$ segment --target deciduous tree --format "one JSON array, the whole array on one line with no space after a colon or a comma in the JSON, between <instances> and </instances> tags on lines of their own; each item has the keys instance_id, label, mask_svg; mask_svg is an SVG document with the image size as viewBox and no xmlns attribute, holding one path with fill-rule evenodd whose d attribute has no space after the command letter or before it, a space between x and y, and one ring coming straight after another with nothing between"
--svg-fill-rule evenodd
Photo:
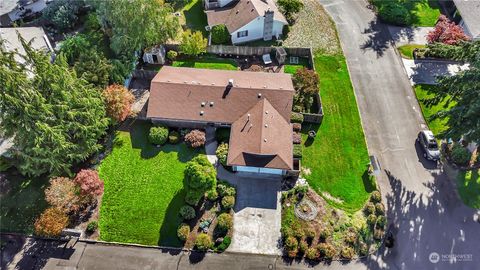
<instances>
[{"instance_id":1,"label":"deciduous tree","mask_svg":"<svg viewBox=\"0 0 480 270\"><path fill-rule=\"evenodd\" d=\"M45 198L47 202L51 205L64 212L64 213L68 213L76 211L80 208L82 204L82 200L79 194L79 189L77 185L70 179L63 177L59 177L50 179L50 186L45 189Z\"/></svg>"},{"instance_id":2,"label":"deciduous tree","mask_svg":"<svg viewBox=\"0 0 480 270\"><path fill-rule=\"evenodd\" d=\"M66 214L60 210L54 207L46 209L36 221L34 225L36 235L51 237L59 236L64 228L65 229L68 224L68 218Z\"/></svg>"},{"instance_id":3,"label":"deciduous tree","mask_svg":"<svg viewBox=\"0 0 480 270\"><path fill-rule=\"evenodd\" d=\"M182 34L182 40L180 45L180 49L182 53L190 56L197 56L201 54L206 52L207 43L208 43L207 39L203 37L203 34L199 31L191 32L189 29Z\"/></svg>"},{"instance_id":4,"label":"deciduous tree","mask_svg":"<svg viewBox=\"0 0 480 270\"><path fill-rule=\"evenodd\" d=\"M106 105L107 115L117 122L121 122L125 120L129 116L131 111L131 107L135 99L133 95L128 89L121 85L114 84L109 86L103 91L103 95L105 99Z\"/></svg>"},{"instance_id":5,"label":"deciduous tree","mask_svg":"<svg viewBox=\"0 0 480 270\"><path fill-rule=\"evenodd\" d=\"M445 15L441 15L438 20L437 24L435 25L434 29L427 34L427 41L430 43L439 42L450 45L454 45L461 41L471 40L469 39L471 38L466 35L461 27L448 19Z\"/></svg>"},{"instance_id":6,"label":"deciduous tree","mask_svg":"<svg viewBox=\"0 0 480 270\"><path fill-rule=\"evenodd\" d=\"M94 170L84 169L79 172L74 179L74 182L79 185L81 194L88 197L93 198L99 196L103 193L104 186L103 182L99 177L98 172Z\"/></svg>"},{"instance_id":7,"label":"deciduous tree","mask_svg":"<svg viewBox=\"0 0 480 270\"><path fill-rule=\"evenodd\" d=\"M295 107L303 108L301 110L308 113L313 103L314 95L318 93L319 89L318 88L319 79L318 74L314 71L306 68L302 68L297 70L295 74L293 75L293 79L294 87L296 91L294 98L294 103Z\"/></svg>"}]
</instances>

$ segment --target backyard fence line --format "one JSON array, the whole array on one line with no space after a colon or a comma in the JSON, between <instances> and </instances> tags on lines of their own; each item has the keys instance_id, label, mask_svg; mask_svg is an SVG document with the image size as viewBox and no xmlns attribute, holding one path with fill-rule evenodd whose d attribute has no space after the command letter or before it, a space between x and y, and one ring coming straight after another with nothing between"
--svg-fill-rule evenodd
<instances>
[{"instance_id":1,"label":"backyard fence line","mask_svg":"<svg viewBox=\"0 0 480 270\"><path fill-rule=\"evenodd\" d=\"M131 76L136 79L145 80L151 80L156 76L157 72L158 71L145 70L135 69L132 73L132 75Z\"/></svg>"}]
</instances>

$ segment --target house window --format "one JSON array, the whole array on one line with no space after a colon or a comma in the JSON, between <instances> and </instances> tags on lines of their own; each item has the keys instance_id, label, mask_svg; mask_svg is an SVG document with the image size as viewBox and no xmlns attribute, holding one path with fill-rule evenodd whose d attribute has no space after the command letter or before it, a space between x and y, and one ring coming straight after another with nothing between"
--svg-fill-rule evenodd
<instances>
[{"instance_id":1,"label":"house window","mask_svg":"<svg viewBox=\"0 0 480 270\"><path fill-rule=\"evenodd\" d=\"M239 38L248 36L248 30L244 30L246 31L241 31L237 32L237 37Z\"/></svg>"}]
</instances>

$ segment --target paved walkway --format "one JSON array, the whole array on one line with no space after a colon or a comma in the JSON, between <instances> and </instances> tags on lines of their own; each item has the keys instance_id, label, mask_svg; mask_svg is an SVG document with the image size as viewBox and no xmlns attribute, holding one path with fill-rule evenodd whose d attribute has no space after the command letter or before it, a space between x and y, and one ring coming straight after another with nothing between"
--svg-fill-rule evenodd
<instances>
[{"instance_id":1,"label":"paved walkway","mask_svg":"<svg viewBox=\"0 0 480 270\"><path fill-rule=\"evenodd\" d=\"M390 25L389 24L388 29L393 41L395 42L397 46L400 46L408 44L418 44L420 45L427 44L427 40L426 37L428 33L434 28L432 27L402 27Z\"/></svg>"},{"instance_id":2,"label":"paved walkway","mask_svg":"<svg viewBox=\"0 0 480 270\"><path fill-rule=\"evenodd\" d=\"M437 84L436 79L439 76L449 76L454 75L460 71L468 69L469 65L465 64L462 65L457 62L452 61L430 60L413 60L401 58L411 84L413 85L418 84L428 84L435 85Z\"/></svg>"}]
</instances>

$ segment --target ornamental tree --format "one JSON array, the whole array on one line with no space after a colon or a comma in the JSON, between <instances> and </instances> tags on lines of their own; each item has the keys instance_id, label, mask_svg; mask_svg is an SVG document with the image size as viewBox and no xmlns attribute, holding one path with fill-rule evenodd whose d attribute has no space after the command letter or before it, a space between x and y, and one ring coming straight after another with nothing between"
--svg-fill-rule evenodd
<instances>
[{"instance_id":1,"label":"ornamental tree","mask_svg":"<svg viewBox=\"0 0 480 270\"><path fill-rule=\"evenodd\" d=\"M302 108L302 111L308 112L312 105L313 101L314 95L318 93L319 89L318 88L319 79L318 74L314 71L306 68L302 68L297 70L293 77L293 81L294 87L296 92L294 98L294 106Z\"/></svg>"},{"instance_id":2,"label":"ornamental tree","mask_svg":"<svg viewBox=\"0 0 480 270\"><path fill-rule=\"evenodd\" d=\"M212 189L216 184L216 171L212 164L208 160L205 156L197 156L187 163L184 173L184 186L186 190L187 194L185 200L188 204L192 205L196 205L206 192Z\"/></svg>"},{"instance_id":3,"label":"ornamental tree","mask_svg":"<svg viewBox=\"0 0 480 270\"><path fill-rule=\"evenodd\" d=\"M73 181L79 185L81 194L88 197L93 198L96 196L100 196L103 192L104 186L103 182L99 177L98 172L94 170L84 169L78 173Z\"/></svg>"},{"instance_id":4,"label":"ornamental tree","mask_svg":"<svg viewBox=\"0 0 480 270\"><path fill-rule=\"evenodd\" d=\"M205 37L204 39L202 32L198 31L193 32L190 30L186 30L182 35L182 40L180 46L180 51L184 54L191 56L198 56L198 55L206 52L208 41Z\"/></svg>"},{"instance_id":5,"label":"ornamental tree","mask_svg":"<svg viewBox=\"0 0 480 270\"><path fill-rule=\"evenodd\" d=\"M293 21L293 15L297 13L302 9L304 5L303 4L300 0L278 0L277 2L282 12L285 16L290 22Z\"/></svg>"},{"instance_id":6,"label":"ornamental tree","mask_svg":"<svg viewBox=\"0 0 480 270\"><path fill-rule=\"evenodd\" d=\"M68 213L78 211L82 204L82 200L78 193L79 193L78 186L70 179L63 177L59 177L50 179L50 186L45 189L45 198L48 203L53 206L65 213Z\"/></svg>"},{"instance_id":7,"label":"ornamental tree","mask_svg":"<svg viewBox=\"0 0 480 270\"><path fill-rule=\"evenodd\" d=\"M107 115L116 122L121 122L125 120L129 116L131 112L131 107L136 98L133 95L128 89L121 85L115 84L109 86L103 91L103 95L105 99Z\"/></svg>"},{"instance_id":8,"label":"ornamental tree","mask_svg":"<svg viewBox=\"0 0 480 270\"><path fill-rule=\"evenodd\" d=\"M438 20L437 24L435 25L434 29L427 34L427 39L428 43L440 42L445 44L452 45L456 44L460 41L466 41L471 39L466 35L461 27L448 19L445 15L441 15Z\"/></svg>"},{"instance_id":9,"label":"ornamental tree","mask_svg":"<svg viewBox=\"0 0 480 270\"><path fill-rule=\"evenodd\" d=\"M35 222L34 226L36 235L51 237L59 236L64 228L65 229L68 224L68 216L64 212L57 208L52 207L45 210L41 215Z\"/></svg>"}]
</instances>

